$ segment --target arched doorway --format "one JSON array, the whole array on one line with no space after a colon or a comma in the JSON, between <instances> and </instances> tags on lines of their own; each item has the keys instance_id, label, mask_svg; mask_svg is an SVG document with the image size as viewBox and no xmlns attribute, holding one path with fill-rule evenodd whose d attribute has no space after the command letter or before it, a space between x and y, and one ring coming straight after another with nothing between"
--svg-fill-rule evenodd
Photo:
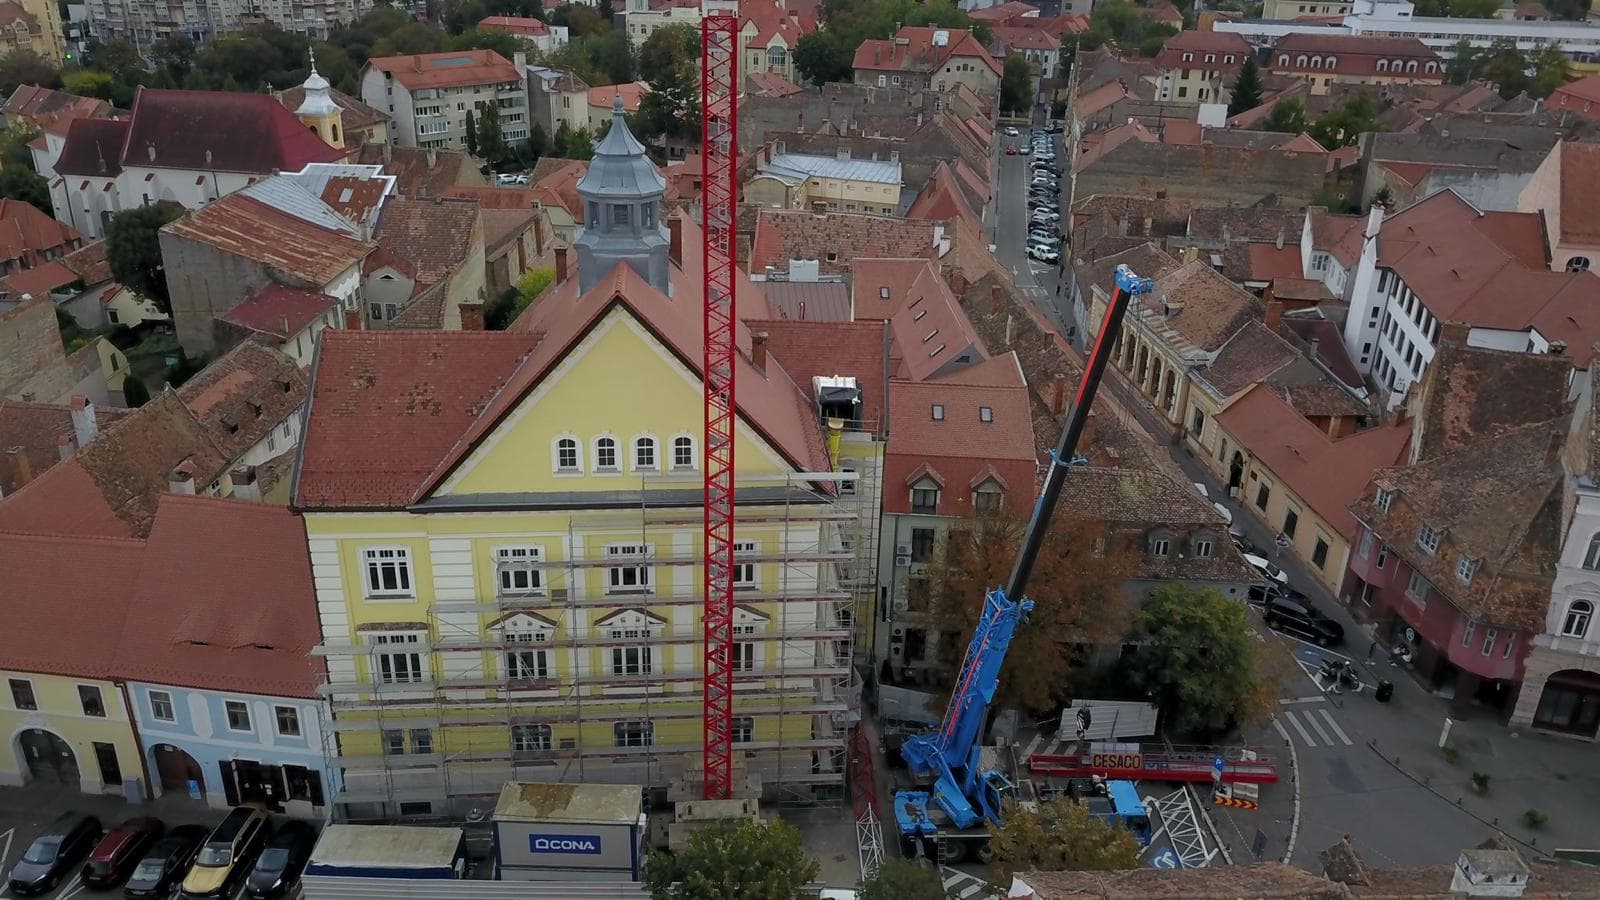
<instances>
[{"instance_id":1,"label":"arched doorway","mask_svg":"<svg viewBox=\"0 0 1600 900\"><path fill-rule=\"evenodd\" d=\"M1533 721L1534 727L1593 737L1600 731L1600 674L1574 669L1557 671L1546 680Z\"/></svg>"},{"instance_id":2,"label":"arched doorway","mask_svg":"<svg viewBox=\"0 0 1600 900\"><path fill-rule=\"evenodd\" d=\"M16 738L16 752L25 764L31 780L54 783L76 787L80 785L79 767L71 745L58 735L45 729L31 728L19 732Z\"/></svg>"},{"instance_id":3,"label":"arched doorway","mask_svg":"<svg viewBox=\"0 0 1600 900\"><path fill-rule=\"evenodd\" d=\"M171 791L185 794L189 793L189 784L192 780L198 787L202 798L205 792L205 782L202 768L192 756L182 749L170 744L160 744L155 746L153 756L163 793Z\"/></svg>"},{"instance_id":4,"label":"arched doorway","mask_svg":"<svg viewBox=\"0 0 1600 900\"><path fill-rule=\"evenodd\" d=\"M1244 470L1244 461L1242 455L1239 451L1235 451L1232 456L1229 466L1229 479L1228 486L1230 491L1242 487L1242 482Z\"/></svg>"}]
</instances>

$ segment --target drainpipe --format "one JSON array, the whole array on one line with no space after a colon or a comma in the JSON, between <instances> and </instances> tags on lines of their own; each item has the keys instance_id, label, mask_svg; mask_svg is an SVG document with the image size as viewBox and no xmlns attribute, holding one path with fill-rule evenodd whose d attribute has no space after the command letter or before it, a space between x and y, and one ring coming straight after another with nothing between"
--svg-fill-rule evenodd
<instances>
[{"instance_id":1,"label":"drainpipe","mask_svg":"<svg viewBox=\"0 0 1600 900\"><path fill-rule=\"evenodd\" d=\"M155 799L154 794L154 783L151 779L143 743L136 720L133 703L126 683L121 681L115 681L121 694L128 723L135 739L135 744L140 764L140 770L144 780L146 801Z\"/></svg>"}]
</instances>

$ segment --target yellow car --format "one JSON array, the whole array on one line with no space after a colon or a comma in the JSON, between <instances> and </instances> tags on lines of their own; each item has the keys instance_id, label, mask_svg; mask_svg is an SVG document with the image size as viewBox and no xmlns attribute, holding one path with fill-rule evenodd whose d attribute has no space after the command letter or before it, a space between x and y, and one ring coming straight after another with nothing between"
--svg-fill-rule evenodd
<instances>
[{"instance_id":1,"label":"yellow car","mask_svg":"<svg viewBox=\"0 0 1600 900\"><path fill-rule=\"evenodd\" d=\"M253 862L269 835L270 827L269 815L265 811L250 807L237 807L212 831L199 851L194 864L181 886L181 897L202 900L228 896L247 875Z\"/></svg>"}]
</instances>

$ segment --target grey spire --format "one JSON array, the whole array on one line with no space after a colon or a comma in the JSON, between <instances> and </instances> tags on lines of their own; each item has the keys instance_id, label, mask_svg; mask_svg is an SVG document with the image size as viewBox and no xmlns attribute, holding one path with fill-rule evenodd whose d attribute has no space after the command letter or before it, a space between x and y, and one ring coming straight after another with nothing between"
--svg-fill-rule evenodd
<instances>
[{"instance_id":1,"label":"grey spire","mask_svg":"<svg viewBox=\"0 0 1600 900\"><path fill-rule=\"evenodd\" d=\"M575 237L580 289L586 292L619 262L626 262L662 293L669 292L669 236L660 219L661 203L668 183L647 155L644 146L630 133L621 96L614 97L612 126L596 147L587 171L575 187L585 204L584 226Z\"/></svg>"}]
</instances>

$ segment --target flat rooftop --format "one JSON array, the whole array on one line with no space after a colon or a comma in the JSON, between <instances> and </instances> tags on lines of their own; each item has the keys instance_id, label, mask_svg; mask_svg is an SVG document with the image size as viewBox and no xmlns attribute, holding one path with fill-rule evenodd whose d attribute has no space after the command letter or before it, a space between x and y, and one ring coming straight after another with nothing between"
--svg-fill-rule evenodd
<instances>
[{"instance_id":1,"label":"flat rooftop","mask_svg":"<svg viewBox=\"0 0 1600 900\"><path fill-rule=\"evenodd\" d=\"M376 826L333 824L325 828L311 855L311 864L357 868L433 868L452 865L463 840L463 832L461 828L393 825Z\"/></svg>"},{"instance_id":2,"label":"flat rooftop","mask_svg":"<svg viewBox=\"0 0 1600 900\"><path fill-rule=\"evenodd\" d=\"M572 784L509 782L503 786L493 814L494 821L517 822L550 822L619 824L630 825L637 823L643 812L643 792L641 786L594 784Z\"/></svg>"},{"instance_id":3,"label":"flat rooftop","mask_svg":"<svg viewBox=\"0 0 1600 900\"><path fill-rule=\"evenodd\" d=\"M762 167L762 171L788 175L799 178L815 177L899 185L903 182L900 162L791 153L774 154L770 163Z\"/></svg>"}]
</instances>

